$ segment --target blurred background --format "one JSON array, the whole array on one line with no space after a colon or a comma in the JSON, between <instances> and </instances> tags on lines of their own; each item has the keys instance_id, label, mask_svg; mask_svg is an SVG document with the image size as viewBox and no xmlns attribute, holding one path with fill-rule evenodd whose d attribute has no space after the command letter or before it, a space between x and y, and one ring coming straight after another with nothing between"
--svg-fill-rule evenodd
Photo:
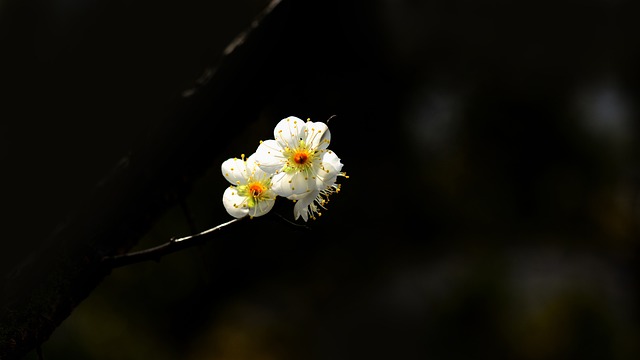
<instances>
[{"instance_id":1,"label":"blurred background","mask_svg":"<svg viewBox=\"0 0 640 360\"><path fill-rule=\"evenodd\" d=\"M248 221L208 243L150 262L115 269L71 314L42 347L46 359L204 359L227 360L309 359L632 359L640 358L640 316L638 307L640 178L638 110L640 30L631 1L420 1L398 0L309 2L282 0L261 39L266 47L225 75L247 102L228 117L210 119L225 127L202 135L220 148L197 158L206 170L187 179L188 191L177 194L176 204L161 212L133 250L143 249L229 221L220 199L227 185L218 168L226 158L253 153L259 140L270 138L276 122L289 115L329 122L334 149L349 175L320 218L304 228L288 224L275 215ZM169 121L165 115L184 102L181 97L269 2L265 0L154 2L38 0L0 3L3 50L2 159L7 169L5 210L10 212L2 269L9 269L15 254L25 254L80 205L91 200L92 189L122 159L153 137L147 135ZM279 202L273 212L292 220L292 203Z\"/></svg>"}]
</instances>

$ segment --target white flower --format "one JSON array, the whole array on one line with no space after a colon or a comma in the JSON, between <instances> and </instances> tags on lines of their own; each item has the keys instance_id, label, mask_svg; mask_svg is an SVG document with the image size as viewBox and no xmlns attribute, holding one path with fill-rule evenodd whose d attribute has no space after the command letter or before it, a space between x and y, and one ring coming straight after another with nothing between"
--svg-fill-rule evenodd
<instances>
[{"instance_id":1,"label":"white flower","mask_svg":"<svg viewBox=\"0 0 640 360\"><path fill-rule=\"evenodd\" d=\"M343 165L338 157L331 151L326 151L322 158L322 169L316 177L316 189L307 193L300 195L293 195L288 198L296 201L294 208L294 215L296 220L301 216L305 222L309 218L316 219L316 215L321 216L320 208L326 209L325 205L329 200L329 196L340 191L340 184L336 184L337 176L349 177L345 173L341 171Z\"/></svg>"},{"instance_id":2,"label":"white flower","mask_svg":"<svg viewBox=\"0 0 640 360\"><path fill-rule=\"evenodd\" d=\"M229 159L222 163L221 169L224 177L233 185L226 189L223 195L223 203L228 213L235 218L241 218L247 215L251 217L256 217L261 216L267 213L272 209L275 202L276 195L271 188L271 176L259 168L256 163L254 154L245 160L242 154L242 159L234 158Z\"/></svg>"},{"instance_id":3,"label":"white flower","mask_svg":"<svg viewBox=\"0 0 640 360\"><path fill-rule=\"evenodd\" d=\"M327 125L321 122L304 121L294 116L290 116L280 121L274 129L274 140L268 140L261 142L255 154L258 165L264 171L273 175L272 182L274 191L277 195L293 199L324 189L324 183L322 188L318 188L318 178L326 178L326 173L332 172L332 169L327 169L323 159L328 152L327 148L330 142L330 133Z\"/></svg>"}]
</instances>

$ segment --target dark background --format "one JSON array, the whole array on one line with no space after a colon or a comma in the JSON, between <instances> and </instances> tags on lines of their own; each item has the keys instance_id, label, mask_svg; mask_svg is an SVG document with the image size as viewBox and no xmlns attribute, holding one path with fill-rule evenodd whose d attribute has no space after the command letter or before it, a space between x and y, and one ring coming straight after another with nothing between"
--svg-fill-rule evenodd
<instances>
[{"instance_id":1,"label":"dark background","mask_svg":"<svg viewBox=\"0 0 640 360\"><path fill-rule=\"evenodd\" d=\"M222 91L234 94L234 111L205 120L217 124L202 131L202 151L182 162L197 161L201 170L185 177L186 191L164 193L171 201L157 205L159 215L134 249L141 249L229 221L220 199L227 184L218 169L224 159L253 152L260 139L267 139L278 120L290 115L322 121L331 117L332 145L350 179L339 178L343 188L309 230L285 224L275 216L255 219L202 246L164 257L159 263L142 263L115 270L69 316L42 347L47 359L521 359L637 359L640 354L640 326L638 310L638 207L640 184L637 113L640 30L631 1L335 1L309 2L284 0L260 42L256 56L225 69ZM190 136L167 131L182 121L175 109L187 106L181 96L222 53L234 36L246 28L268 1L90 2L70 1L1 2L2 75L1 140L5 213L0 269L8 274L76 213L92 208L96 185L140 149L172 149ZM292 204L280 201L274 211L292 220ZM112 224L118 213L106 219L97 211L90 224ZM128 180L155 185L160 175ZM114 191L113 197L138 201L131 193Z\"/></svg>"}]
</instances>

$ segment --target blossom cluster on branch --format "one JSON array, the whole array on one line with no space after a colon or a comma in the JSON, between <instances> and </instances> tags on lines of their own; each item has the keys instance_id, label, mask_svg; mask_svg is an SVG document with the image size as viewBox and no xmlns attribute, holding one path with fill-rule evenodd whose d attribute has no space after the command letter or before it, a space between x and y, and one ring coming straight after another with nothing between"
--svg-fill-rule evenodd
<instances>
[{"instance_id":1,"label":"blossom cluster on branch","mask_svg":"<svg viewBox=\"0 0 640 360\"><path fill-rule=\"evenodd\" d=\"M223 196L223 204L230 215L236 218L262 216L272 209L278 196L294 201L294 216L296 220L301 217L305 222L320 215L320 209L324 209L330 195L340 191L340 184L336 183L338 176L347 177L346 173L341 171L343 166L338 156L328 148L331 139L331 135L327 124L320 122L304 121L294 116L290 116L281 120L274 129L274 139L262 141L254 153L248 157L231 158L223 162L221 168L223 175L232 185L225 190Z\"/></svg>"}]
</instances>

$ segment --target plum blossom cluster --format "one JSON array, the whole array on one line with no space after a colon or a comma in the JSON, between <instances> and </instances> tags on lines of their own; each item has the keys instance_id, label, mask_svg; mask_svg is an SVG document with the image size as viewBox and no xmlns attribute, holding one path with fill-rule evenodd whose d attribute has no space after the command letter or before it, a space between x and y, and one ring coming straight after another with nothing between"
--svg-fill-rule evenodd
<instances>
[{"instance_id":1,"label":"plum blossom cluster","mask_svg":"<svg viewBox=\"0 0 640 360\"><path fill-rule=\"evenodd\" d=\"M337 155L328 148L331 138L328 126L321 122L304 121L294 116L290 116L281 120L275 127L273 139L261 141L255 153L246 158L243 154L240 159L232 158L223 162L221 168L223 176L232 184L223 193L223 203L228 213L235 218L263 216L273 208L276 197L283 197L295 202L294 209L294 216L296 220L301 217L305 221L319 216L329 200L329 196L340 191L340 186L337 182L337 177L348 177L342 170L343 165Z\"/></svg>"}]
</instances>

